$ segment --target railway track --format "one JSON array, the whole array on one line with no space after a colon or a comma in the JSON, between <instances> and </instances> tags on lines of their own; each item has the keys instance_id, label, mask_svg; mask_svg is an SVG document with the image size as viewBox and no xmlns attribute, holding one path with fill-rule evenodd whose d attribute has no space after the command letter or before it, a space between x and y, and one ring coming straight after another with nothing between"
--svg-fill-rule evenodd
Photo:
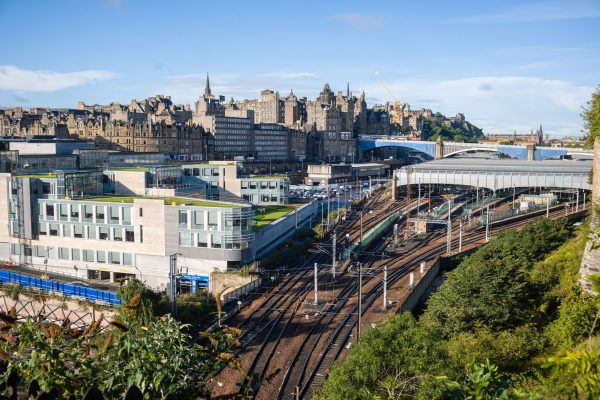
<instances>
[{"instance_id":1,"label":"railway track","mask_svg":"<svg viewBox=\"0 0 600 400\"><path fill-rule=\"evenodd\" d=\"M240 354L245 360L245 375L236 393L254 398L270 398L287 399L292 398L295 387L299 388L301 398L310 398L316 389L321 385L334 361L339 358L356 329L358 309L356 293L358 289L357 279L349 274L339 274L334 287L329 274L324 268L318 273L319 289L329 293L329 301L318 308L306 308L310 303L308 296L313 290L313 275L311 266L316 262L328 262L330 258L316 253L270 290L252 311L231 319L228 324L242 329L242 350ZM427 236L411 254L376 262L373 255L385 249L386 241L377 241L371 245L369 255L363 256L362 262L375 268L384 264L388 265L388 289L393 286L422 261L436 257L446 251L445 233ZM370 230L388 216L389 202L375 196L360 205L352 207L354 212L371 208L380 211L367 222L363 221L363 232ZM374 276L365 276L363 283L363 312L367 312L382 294L382 283ZM484 229L479 227L463 233L463 249L480 244L485 235ZM339 224L338 229L352 229L356 239L358 219L354 218ZM501 228L499 223L493 223L493 230L516 228L529 220L508 222ZM559 206L560 210L553 210L550 217L560 217L565 211ZM269 378L270 385L260 385L264 378ZM451 227L455 238L457 234L458 225ZM403 204L396 204L394 210L401 208ZM276 370L285 371L273 377ZM453 249L459 245L455 239ZM520 216L520 220L531 216Z\"/></svg>"},{"instance_id":2,"label":"railway track","mask_svg":"<svg viewBox=\"0 0 600 400\"><path fill-rule=\"evenodd\" d=\"M314 366L304 381L299 381L297 385L300 389L300 398L311 398L315 390L320 387L326 377L331 366L335 360L339 358L346 344L355 332L358 321L358 307L356 303L351 310L345 310L344 317L328 340L324 352L320 353ZM388 267L388 277L387 281L388 289L393 288L396 283L419 265L421 261L430 260L445 253L446 249L445 237L441 235L437 237L431 237L426 240L424 250L414 253L409 256L403 256L384 261ZM369 284L376 283L363 294L362 307L363 316L369 310L382 295L383 287L382 281L369 278L362 284L368 288ZM485 231L479 227L467 233L463 238L463 249L471 248L482 243L485 238ZM507 230L519 228L530 222L530 219L538 217L543 214L518 216L509 222L497 225L496 230ZM554 219L564 217L564 211L560 205L552 211L549 216ZM280 391L278 399L290 398ZM458 243L454 242L452 248L457 250ZM456 233L458 227L454 227L452 232ZM383 265L383 261L378 264Z\"/></svg>"}]
</instances>

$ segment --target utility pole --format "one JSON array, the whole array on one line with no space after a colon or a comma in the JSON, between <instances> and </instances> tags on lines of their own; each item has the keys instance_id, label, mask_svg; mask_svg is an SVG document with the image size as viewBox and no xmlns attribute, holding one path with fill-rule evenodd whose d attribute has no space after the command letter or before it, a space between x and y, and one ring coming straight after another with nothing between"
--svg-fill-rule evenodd
<instances>
[{"instance_id":1,"label":"utility pole","mask_svg":"<svg viewBox=\"0 0 600 400\"><path fill-rule=\"evenodd\" d=\"M448 200L448 210L447 231L447 245L446 254L450 256L451 250L451 231L452 227L451 222L451 200Z\"/></svg>"},{"instance_id":2,"label":"utility pole","mask_svg":"<svg viewBox=\"0 0 600 400\"><path fill-rule=\"evenodd\" d=\"M171 308L171 315L175 318L177 313L176 296L176 291L177 259L177 254L171 254L170 257L170 265L169 280L170 286Z\"/></svg>"},{"instance_id":3,"label":"utility pole","mask_svg":"<svg viewBox=\"0 0 600 400\"><path fill-rule=\"evenodd\" d=\"M358 316L357 337L357 343L360 339L361 332L362 314L362 263L358 262L359 270L359 276L358 297Z\"/></svg>"},{"instance_id":4,"label":"utility pole","mask_svg":"<svg viewBox=\"0 0 600 400\"><path fill-rule=\"evenodd\" d=\"M486 208L486 232L485 241L486 243L489 242L490 236L489 216L489 205L487 205Z\"/></svg>"},{"instance_id":5,"label":"utility pole","mask_svg":"<svg viewBox=\"0 0 600 400\"><path fill-rule=\"evenodd\" d=\"M318 283L317 279L318 269L318 264L316 263L314 263L314 301L313 303L315 306L318 305Z\"/></svg>"},{"instance_id":6,"label":"utility pole","mask_svg":"<svg viewBox=\"0 0 600 400\"><path fill-rule=\"evenodd\" d=\"M586 193L584 190L583 195L583 208L585 211L586 207Z\"/></svg>"},{"instance_id":7,"label":"utility pole","mask_svg":"<svg viewBox=\"0 0 600 400\"><path fill-rule=\"evenodd\" d=\"M387 307L387 266L384 266L383 269L383 302L382 307L385 311Z\"/></svg>"},{"instance_id":8,"label":"utility pole","mask_svg":"<svg viewBox=\"0 0 600 400\"><path fill-rule=\"evenodd\" d=\"M546 206L547 204L546 211L546 218L549 218L549 212L550 198L548 198L550 197L546 198Z\"/></svg>"},{"instance_id":9,"label":"utility pole","mask_svg":"<svg viewBox=\"0 0 600 400\"><path fill-rule=\"evenodd\" d=\"M462 251L462 245L463 227L463 222L462 217L459 222L459 248L458 252L461 253Z\"/></svg>"},{"instance_id":10,"label":"utility pole","mask_svg":"<svg viewBox=\"0 0 600 400\"><path fill-rule=\"evenodd\" d=\"M332 241L332 278L335 279L336 277L336 246L337 238L337 234L334 230Z\"/></svg>"},{"instance_id":11,"label":"utility pole","mask_svg":"<svg viewBox=\"0 0 600 400\"><path fill-rule=\"evenodd\" d=\"M327 185L327 192L326 190L327 196L327 229L329 232L330 222L330 197L329 186L329 182Z\"/></svg>"},{"instance_id":12,"label":"utility pole","mask_svg":"<svg viewBox=\"0 0 600 400\"><path fill-rule=\"evenodd\" d=\"M576 195L576 203L575 212L577 213L579 210L579 190L577 190Z\"/></svg>"}]
</instances>

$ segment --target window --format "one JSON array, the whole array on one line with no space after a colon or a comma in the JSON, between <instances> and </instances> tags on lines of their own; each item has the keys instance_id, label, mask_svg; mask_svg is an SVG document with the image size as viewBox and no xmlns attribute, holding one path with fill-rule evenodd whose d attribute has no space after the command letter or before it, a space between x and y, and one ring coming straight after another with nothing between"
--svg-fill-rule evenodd
<instances>
[{"instance_id":1,"label":"window","mask_svg":"<svg viewBox=\"0 0 600 400\"><path fill-rule=\"evenodd\" d=\"M99 227L99 239L102 240L109 240L109 228L107 227Z\"/></svg>"},{"instance_id":2,"label":"window","mask_svg":"<svg viewBox=\"0 0 600 400\"><path fill-rule=\"evenodd\" d=\"M106 252L104 251L98 251L96 252L97 262L102 263L106 262Z\"/></svg>"},{"instance_id":3,"label":"window","mask_svg":"<svg viewBox=\"0 0 600 400\"><path fill-rule=\"evenodd\" d=\"M140 206L139 211L139 216L142 217L143 215L143 210Z\"/></svg>"},{"instance_id":4,"label":"window","mask_svg":"<svg viewBox=\"0 0 600 400\"><path fill-rule=\"evenodd\" d=\"M221 237L216 235L213 235L212 238L212 248L221 248Z\"/></svg>"},{"instance_id":5,"label":"window","mask_svg":"<svg viewBox=\"0 0 600 400\"><path fill-rule=\"evenodd\" d=\"M179 245L184 246L191 246L192 240L192 235L188 232L179 232Z\"/></svg>"},{"instance_id":6,"label":"window","mask_svg":"<svg viewBox=\"0 0 600 400\"><path fill-rule=\"evenodd\" d=\"M212 230L217 229L217 225L218 217L217 212L208 212L208 224L209 230Z\"/></svg>"},{"instance_id":7,"label":"window","mask_svg":"<svg viewBox=\"0 0 600 400\"><path fill-rule=\"evenodd\" d=\"M122 241L123 239L123 237L122 228L113 228L113 240L116 241Z\"/></svg>"},{"instance_id":8,"label":"window","mask_svg":"<svg viewBox=\"0 0 600 400\"><path fill-rule=\"evenodd\" d=\"M20 255L20 248L19 244L13 243L11 243L10 246L10 253L13 255Z\"/></svg>"},{"instance_id":9,"label":"window","mask_svg":"<svg viewBox=\"0 0 600 400\"><path fill-rule=\"evenodd\" d=\"M256 189L257 187L257 183L254 181L250 181L249 185L250 189Z\"/></svg>"},{"instance_id":10,"label":"window","mask_svg":"<svg viewBox=\"0 0 600 400\"><path fill-rule=\"evenodd\" d=\"M266 189L267 187L267 182L265 181L261 181L260 184L260 188L262 189Z\"/></svg>"},{"instance_id":11,"label":"window","mask_svg":"<svg viewBox=\"0 0 600 400\"><path fill-rule=\"evenodd\" d=\"M45 257L46 255L46 251L44 246L36 245L34 247L34 255L37 257Z\"/></svg>"},{"instance_id":12,"label":"window","mask_svg":"<svg viewBox=\"0 0 600 400\"><path fill-rule=\"evenodd\" d=\"M276 189L277 185L277 182L273 181L270 181L269 184L269 188L272 189Z\"/></svg>"},{"instance_id":13,"label":"window","mask_svg":"<svg viewBox=\"0 0 600 400\"><path fill-rule=\"evenodd\" d=\"M93 220L93 206L91 205L85 205L84 208L84 222L92 222Z\"/></svg>"},{"instance_id":14,"label":"window","mask_svg":"<svg viewBox=\"0 0 600 400\"><path fill-rule=\"evenodd\" d=\"M47 235L47 224L45 223L40 223L39 226L39 235Z\"/></svg>"},{"instance_id":15,"label":"window","mask_svg":"<svg viewBox=\"0 0 600 400\"><path fill-rule=\"evenodd\" d=\"M127 228L125 231L125 240L128 242L134 242L134 232L133 228Z\"/></svg>"},{"instance_id":16,"label":"window","mask_svg":"<svg viewBox=\"0 0 600 400\"><path fill-rule=\"evenodd\" d=\"M96 206L96 222L99 223L104 223L105 217L105 213L104 206Z\"/></svg>"},{"instance_id":17,"label":"window","mask_svg":"<svg viewBox=\"0 0 600 400\"><path fill-rule=\"evenodd\" d=\"M200 211L194 211L194 221L193 228L196 229L204 229L204 212Z\"/></svg>"},{"instance_id":18,"label":"window","mask_svg":"<svg viewBox=\"0 0 600 400\"><path fill-rule=\"evenodd\" d=\"M140 225L140 243L143 243L143 227L144 226Z\"/></svg>"},{"instance_id":19,"label":"window","mask_svg":"<svg viewBox=\"0 0 600 400\"><path fill-rule=\"evenodd\" d=\"M83 238L83 226L79 225L74 225L73 227L73 231L74 237L79 238Z\"/></svg>"},{"instance_id":20,"label":"window","mask_svg":"<svg viewBox=\"0 0 600 400\"><path fill-rule=\"evenodd\" d=\"M83 252L83 260L86 261L90 262L94 262L94 251L92 250L84 249Z\"/></svg>"},{"instance_id":21,"label":"window","mask_svg":"<svg viewBox=\"0 0 600 400\"><path fill-rule=\"evenodd\" d=\"M60 204L59 207L59 217L61 221L67 221L68 219L68 205L66 204Z\"/></svg>"},{"instance_id":22,"label":"window","mask_svg":"<svg viewBox=\"0 0 600 400\"><path fill-rule=\"evenodd\" d=\"M182 228L187 228L188 222L188 212L186 211L179 211L179 227Z\"/></svg>"},{"instance_id":23,"label":"window","mask_svg":"<svg viewBox=\"0 0 600 400\"><path fill-rule=\"evenodd\" d=\"M131 208L127 207L128 208L123 208L123 224L128 225L132 224L131 223Z\"/></svg>"},{"instance_id":24,"label":"window","mask_svg":"<svg viewBox=\"0 0 600 400\"><path fill-rule=\"evenodd\" d=\"M110 206L109 209L110 219L110 223L113 224L118 224L119 222L119 207L115 206Z\"/></svg>"},{"instance_id":25,"label":"window","mask_svg":"<svg viewBox=\"0 0 600 400\"><path fill-rule=\"evenodd\" d=\"M57 224L50 224L49 227L49 232L50 236L58 236L59 225Z\"/></svg>"},{"instance_id":26,"label":"window","mask_svg":"<svg viewBox=\"0 0 600 400\"><path fill-rule=\"evenodd\" d=\"M109 252L109 263L114 264L121 264L120 255L120 253L118 252Z\"/></svg>"},{"instance_id":27,"label":"window","mask_svg":"<svg viewBox=\"0 0 600 400\"><path fill-rule=\"evenodd\" d=\"M69 260L69 250L68 248L60 247L58 249L58 258L64 260Z\"/></svg>"},{"instance_id":28,"label":"window","mask_svg":"<svg viewBox=\"0 0 600 400\"><path fill-rule=\"evenodd\" d=\"M67 237L71 237L71 225L65 225L67 224L63 225L62 226L63 231L62 236Z\"/></svg>"},{"instance_id":29,"label":"window","mask_svg":"<svg viewBox=\"0 0 600 400\"><path fill-rule=\"evenodd\" d=\"M132 254L130 253L123 253L123 265L132 265Z\"/></svg>"},{"instance_id":30,"label":"window","mask_svg":"<svg viewBox=\"0 0 600 400\"><path fill-rule=\"evenodd\" d=\"M247 189L248 187L248 182L246 181L242 181L241 184L241 188L243 189Z\"/></svg>"},{"instance_id":31,"label":"window","mask_svg":"<svg viewBox=\"0 0 600 400\"><path fill-rule=\"evenodd\" d=\"M55 248L53 247L47 247L47 257L51 259L55 259L56 257Z\"/></svg>"},{"instance_id":32,"label":"window","mask_svg":"<svg viewBox=\"0 0 600 400\"><path fill-rule=\"evenodd\" d=\"M96 239L96 227L94 226L87 226L87 238L90 239Z\"/></svg>"},{"instance_id":33,"label":"window","mask_svg":"<svg viewBox=\"0 0 600 400\"><path fill-rule=\"evenodd\" d=\"M71 259L75 261L79 261L80 259L80 250L78 249L72 249L71 252Z\"/></svg>"},{"instance_id":34,"label":"window","mask_svg":"<svg viewBox=\"0 0 600 400\"><path fill-rule=\"evenodd\" d=\"M79 221L79 210L77 205L73 205L72 203L71 208L71 221Z\"/></svg>"},{"instance_id":35,"label":"window","mask_svg":"<svg viewBox=\"0 0 600 400\"><path fill-rule=\"evenodd\" d=\"M54 205L52 204L46 204L46 219L54 219Z\"/></svg>"}]
</instances>

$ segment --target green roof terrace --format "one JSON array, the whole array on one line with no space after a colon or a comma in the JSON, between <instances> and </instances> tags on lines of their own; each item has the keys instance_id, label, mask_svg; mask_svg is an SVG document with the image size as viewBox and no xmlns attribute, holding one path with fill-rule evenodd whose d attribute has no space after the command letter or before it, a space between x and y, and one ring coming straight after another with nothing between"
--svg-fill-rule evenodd
<instances>
[{"instance_id":1,"label":"green roof terrace","mask_svg":"<svg viewBox=\"0 0 600 400\"><path fill-rule=\"evenodd\" d=\"M73 200L87 201L121 203L133 203L135 199L159 200L163 200L166 205L171 205L175 202L175 205L187 205L203 207L237 208L249 207L244 204L238 204L204 200L198 199L178 197L162 197L140 196L97 196L95 197L88 197L81 199L75 199Z\"/></svg>"}]
</instances>

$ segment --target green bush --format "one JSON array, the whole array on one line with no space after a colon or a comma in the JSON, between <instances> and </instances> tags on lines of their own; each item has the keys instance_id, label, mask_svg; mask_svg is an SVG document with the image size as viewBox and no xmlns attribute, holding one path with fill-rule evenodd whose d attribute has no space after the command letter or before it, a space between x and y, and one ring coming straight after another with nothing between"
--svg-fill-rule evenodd
<instances>
[{"instance_id":1,"label":"green bush","mask_svg":"<svg viewBox=\"0 0 600 400\"><path fill-rule=\"evenodd\" d=\"M433 374L443 370L444 350L443 345L418 328L416 321L410 314L406 313L389 317L384 323L373 329L368 329L344 361L335 364L327 381L315 398L321 400L345 400L374 398L400 398L400 396L423 398L430 398L436 392L433 380L429 379Z\"/></svg>"}]
</instances>

